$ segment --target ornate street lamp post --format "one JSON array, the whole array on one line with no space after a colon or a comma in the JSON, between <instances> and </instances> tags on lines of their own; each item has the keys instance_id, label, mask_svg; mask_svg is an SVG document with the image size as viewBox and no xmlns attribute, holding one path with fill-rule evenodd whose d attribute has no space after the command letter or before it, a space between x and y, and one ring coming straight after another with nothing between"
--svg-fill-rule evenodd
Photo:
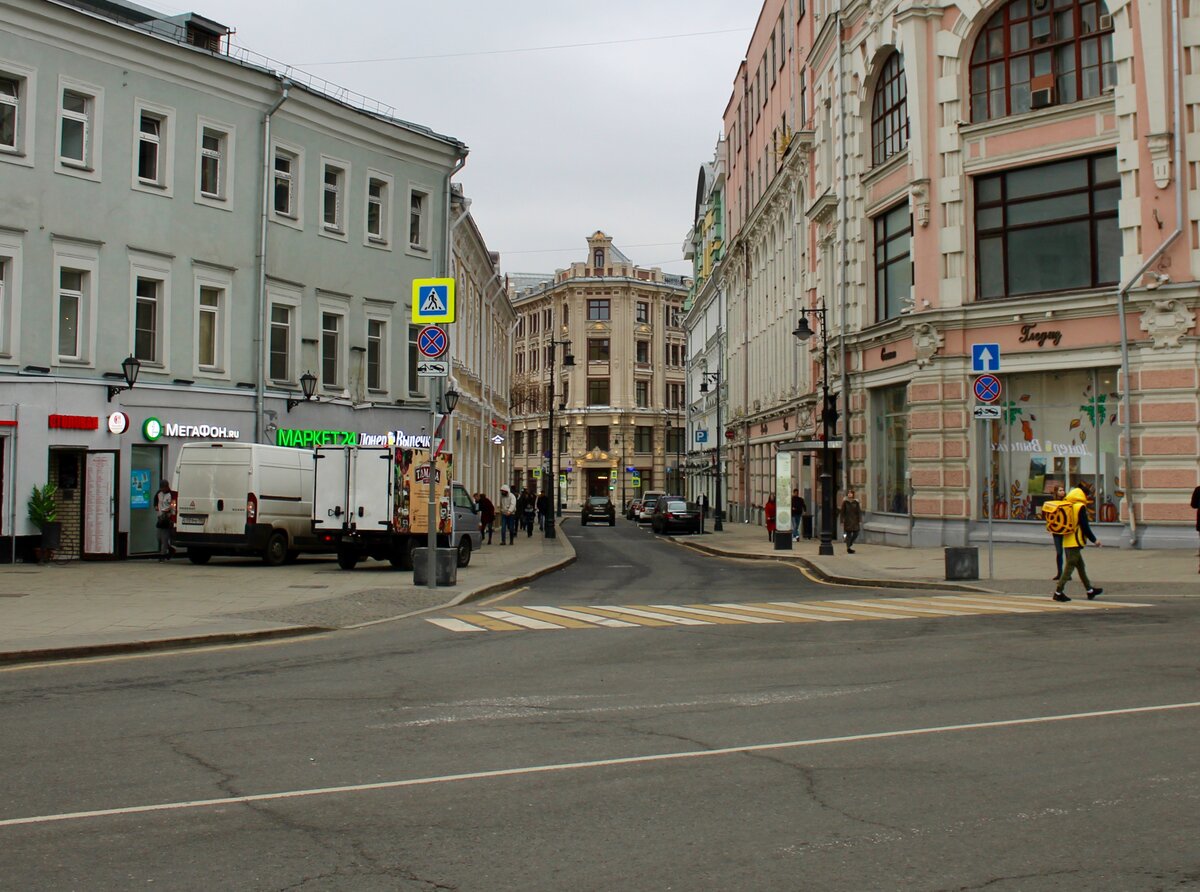
<instances>
[{"instance_id":1,"label":"ornate street lamp post","mask_svg":"<svg viewBox=\"0 0 1200 892\"><path fill-rule=\"evenodd\" d=\"M556 538L555 515L561 516L560 494L558 490L555 458L559 448L554 423L554 409L557 398L556 387L557 347L563 346L563 367L567 368L575 366L574 356L568 352L571 341L552 339L550 355L551 383L549 405L549 473L544 480L543 492L548 496L547 504L548 510L544 519L544 537L548 539Z\"/></svg>"},{"instance_id":2,"label":"ornate street lamp post","mask_svg":"<svg viewBox=\"0 0 1200 892\"><path fill-rule=\"evenodd\" d=\"M716 415L716 460L717 466L716 503L713 528L714 532L723 531L723 510L722 506L723 472L721 457L721 450L723 435L721 420L721 377L719 368L713 372L702 372L699 390L702 394L708 392L710 382L715 384L717 400Z\"/></svg>"},{"instance_id":3,"label":"ornate street lamp post","mask_svg":"<svg viewBox=\"0 0 1200 892\"><path fill-rule=\"evenodd\" d=\"M793 334L799 341L807 341L815 335L806 316L812 316L820 321L821 329L822 368L821 455L821 526L819 544L819 555L834 555L832 537L833 499L833 481L831 467L830 439L835 430L838 416L835 396L831 397L829 390L827 319L824 303L819 308L800 308L801 317Z\"/></svg>"}]
</instances>

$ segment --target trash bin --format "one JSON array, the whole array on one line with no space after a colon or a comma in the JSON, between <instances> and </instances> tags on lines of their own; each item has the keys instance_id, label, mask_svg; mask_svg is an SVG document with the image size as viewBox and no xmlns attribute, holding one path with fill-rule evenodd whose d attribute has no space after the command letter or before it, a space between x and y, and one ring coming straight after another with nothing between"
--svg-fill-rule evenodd
<instances>
[{"instance_id":1,"label":"trash bin","mask_svg":"<svg viewBox=\"0 0 1200 892\"><path fill-rule=\"evenodd\" d=\"M945 579L949 581L966 580L979 580L978 547L946 547L944 551L945 555Z\"/></svg>"},{"instance_id":2,"label":"trash bin","mask_svg":"<svg viewBox=\"0 0 1200 892\"><path fill-rule=\"evenodd\" d=\"M452 548L436 548L436 586L455 586L457 582L457 550ZM428 548L415 548L413 553L414 586L428 585Z\"/></svg>"},{"instance_id":3,"label":"trash bin","mask_svg":"<svg viewBox=\"0 0 1200 892\"><path fill-rule=\"evenodd\" d=\"M803 538L810 541L813 537L813 514L803 514L801 520L801 530Z\"/></svg>"}]
</instances>

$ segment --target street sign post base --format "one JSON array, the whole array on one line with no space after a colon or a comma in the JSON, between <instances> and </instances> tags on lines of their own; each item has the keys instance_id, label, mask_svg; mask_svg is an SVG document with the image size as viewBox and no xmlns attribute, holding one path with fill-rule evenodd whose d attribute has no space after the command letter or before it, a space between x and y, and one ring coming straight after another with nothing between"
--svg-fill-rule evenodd
<instances>
[{"instance_id":1,"label":"street sign post base","mask_svg":"<svg viewBox=\"0 0 1200 892\"><path fill-rule=\"evenodd\" d=\"M792 550L793 544L790 531L775 530L773 543L774 545L774 550Z\"/></svg>"},{"instance_id":2,"label":"street sign post base","mask_svg":"<svg viewBox=\"0 0 1200 892\"><path fill-rule=\"evenodd\" d=\"M555 518L550 514L544 517L543 523L544 533L544 538L549 539L556 539L556 535Z\"/></svg>"}]
</instances>

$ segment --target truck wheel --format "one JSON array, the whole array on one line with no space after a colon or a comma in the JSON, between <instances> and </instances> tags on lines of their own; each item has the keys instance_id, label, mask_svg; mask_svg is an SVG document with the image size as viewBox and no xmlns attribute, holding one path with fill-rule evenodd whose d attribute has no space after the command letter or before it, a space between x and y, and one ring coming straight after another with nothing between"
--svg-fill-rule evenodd
<instances>
[{"instance_id":1,"label":"truck wheel","mask_svg":"<svg viewBox=\"0 0 1200 892\"><path fill-rule=\"evenodd\" d=\"M263 553L263 562L270 566L280 566L285 562L288 552L287 534L280 530L276 530L270 536Z\"/></svg>"},{"instance_id":2,"label":"truck wheel","mask_svg":"<svg viewBox=\"0 0 1200 892\"><path fill-rule=\"evenodd\" d=\"M354 552L346 548L340 548L337 554L337 561L340 567L345 570L353 570L358 562L358 555Z\"/></svg>"},{"instance_id":3,"label":"truck wheel","mask_svg":"<svg viewBox=\"0 0 1200 892\"><path fill-rule=\"evenodd\" d=\"M405 539L394 545L389 561L393 567L398 569L409 570L413 569L413 551L416 546L415 542L411 539Z\"/></svg>"},{"instance_id":4,"label":"truck wheel","mask_svg":"<svg viewBox=\"0 0 1200 892\"><path fill-rule=\"evenodd\" d=\"M457 567L462 568L466 567L470 564L472 550L471 539L464 537L461 541L457 551Z\"/></svg>"},{"instance_id":5,"label":"truck wheel","mask_svg":"<svg viewBox=\"0 0 1200 892\"><path fill-rule=\"evenodd\" d=\"M190 562L197 565L203 565L208 563L211 557L209 552L197 549L189 548L187 551L187 556Z\"/></svg>"}]
</instances>

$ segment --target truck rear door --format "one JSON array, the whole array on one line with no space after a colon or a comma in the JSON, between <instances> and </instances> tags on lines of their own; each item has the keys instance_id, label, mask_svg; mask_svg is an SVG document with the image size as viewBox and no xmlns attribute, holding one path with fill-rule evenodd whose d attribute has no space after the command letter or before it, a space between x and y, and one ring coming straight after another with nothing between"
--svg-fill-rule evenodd
<instances>
[{"instance_id":1,"label":"truck rear door","mask_svg":"<svg viewBox=\"0 0 1200 892\"><path fill-rule=\"evenodd\" d=\"M384 532L389 530L392 522L393 468L392 450L388 448L358 448L353 451L349 471L351 516L347 518L347 524L361 532Z\"/></svg>"},{"instance_id":2,"label":"truck rear door","mask_svg":"<svg viewBox=\"0 0 1200 892\"><path fill-rule=\"evenodd\" d=\"M315 455L313 517L315 530L340 531L348 521L349 467L350 448L345 447L317 447Z\"/></svg>"}]
</instances>

